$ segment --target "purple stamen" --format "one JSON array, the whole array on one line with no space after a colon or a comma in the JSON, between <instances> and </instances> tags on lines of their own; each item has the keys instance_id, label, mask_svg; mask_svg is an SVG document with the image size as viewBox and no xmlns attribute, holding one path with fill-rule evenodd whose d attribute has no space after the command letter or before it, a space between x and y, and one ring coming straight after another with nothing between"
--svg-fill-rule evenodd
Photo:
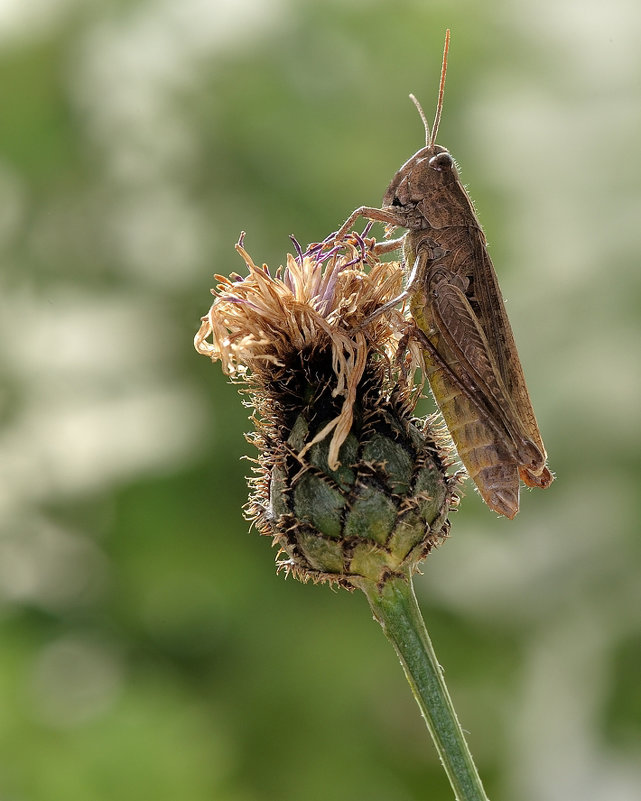
<instances>
[{"instance_id":1,"label":"purple stamen","mask_svg":"<svg viewBox=\"0 0 641 801\"><path fill-rule=\"evenodd\" d=\"M310 257L322 249L323 245L322 243L316 243L311 245L310 245L304 255Z\"/></svg>"},{"instance_id":2,"label":"purple stamen","mask_svg":"<svg viewBox=\"0 0 641 801\"><path fill-rule=\"evenodd\" d=\"M297 254L297 259L301 268L302 266L303 258L303 254L301 246L297 240L294 235L290 235L290 239L295 247Z\"/></svg>"},{"instance_id":3,"label":"purple stamen","mask_svg":"<svg viewBox=\"0 0 641 801\"><path fill-rule=\"evenodd\" d=\"M293 278L289 270L286 270L283 275L282 278L283 283L290 292L295 293L295 286Z\"/></svg>"},{"instance_id":4,"label":"purple stamen","mask_svg":"<svg viewBox=\"0 0 641 801\"><path fill-rule=\"evenodd\" d=\"M361 235L354 231L354 235L357 241L361 254L360 261L364 261L366 257L366 246L364 241Z\"/></svg>"},{"instance_id":5,"label":"purple stamen","mask_svg":"<svg viewBox=\"0 0 641 801\"><path fill-rule=\"evenodd\" d=\"M245 298L229 297L225 297L223 301L238 305L244 305L262 314L263 312L260 306L257 305Z\"/></svg>"},{"instance_id":6,"label":"purple stamen","mask_svg":"<svg viewBox=\"0 0 641 801\"><path fill-rule=\"evenodd\" d=\"M335 246L325 253L319 254L317 258L317 264L322 264L330 258L335 255L341 250L341 246Z\"/></svg>"}]
</instances>

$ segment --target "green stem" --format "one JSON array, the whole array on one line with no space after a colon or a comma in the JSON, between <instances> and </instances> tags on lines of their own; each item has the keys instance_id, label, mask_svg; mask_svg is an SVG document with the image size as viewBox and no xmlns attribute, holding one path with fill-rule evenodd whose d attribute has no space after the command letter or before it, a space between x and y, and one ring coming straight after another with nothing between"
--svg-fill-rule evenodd
<instances>
[{"instance_id":1,"label":"green stem","mask_svg":"<svg viewBox=\"0 0 641 801\"><path fill-rule=\"evenodd\" d=\"M454 792L457 801L488 801L449 695L440 666L427 632L414 592L410 576L388 580L381 588L366 579L359 583L359 587L365 592L375 617L397 652L414 695L431 735Z\"/></svg>"}]
</instances>

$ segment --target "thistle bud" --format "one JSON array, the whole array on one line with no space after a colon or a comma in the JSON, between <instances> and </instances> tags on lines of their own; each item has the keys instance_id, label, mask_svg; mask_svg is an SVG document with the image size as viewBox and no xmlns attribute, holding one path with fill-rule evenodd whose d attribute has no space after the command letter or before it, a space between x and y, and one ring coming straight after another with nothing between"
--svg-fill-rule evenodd
<instances>
[{"instance_id":1,"label":"thistle bud","mask_svg":"<svg viewBox=\"0 0 641 801\"><path fill-rule=\"evenodd\" d=\"M397 297L402 285L402 269L397 262L380 263L375 253L375 241L354 235L339 246L323 243L298 251L273 276L267 266L257 267L239 241L237 248L249 270L247 277L220 277L214 302L194 341L197 351L222 362L223 370L250 393L255 431L247 436L259 450L246 514L262 534L271 536L278 549L277 566L303 580L327 581L351 588L365 580L379 584L391 576L408 575L448 531L447 513L458 501L455 478L448 475L450 451L434 419L418 420L412 417L421 388L412 379L422 365L420 349L413 345L402 310L393 308L373 316L376 309Z\"/></svg>"}]
</instances>

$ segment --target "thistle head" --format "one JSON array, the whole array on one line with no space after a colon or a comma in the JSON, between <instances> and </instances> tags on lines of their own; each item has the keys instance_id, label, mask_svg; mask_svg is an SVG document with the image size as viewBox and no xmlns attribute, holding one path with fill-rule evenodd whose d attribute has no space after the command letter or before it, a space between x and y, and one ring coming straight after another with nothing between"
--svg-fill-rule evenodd
<instances>
[{"instance_id":1,"label":"thistle head","mask_svg":"<svg viewBox=\"0 0 641 801\"><path fill-rule=\"evenodd\" d=\"M278 567L304 580L327 581L351 588L362 580L381 582L389 575L410 574L433 547L447 535L447 513L457 502L454 480L447 473L450 454L432 419L418 421L412 416L421 388L413 379L421 364L421 351L406 334L408 325L402 310L394 308L372 318L376 309L399 295L404 274L398 262L380 262L375 253L375 241L354 234L339 245L326 242L310 246L304 253L294 240L297 252L273 273L266 265L256 266L240 241L236 247L247 267L248 275L219 276L214 301L194 340L197 351L221 363L224 371L250 395L255 429L248 437L258 449L246 513L261 533L271 536L278 547Z\"/></svg>"}]
</instances>

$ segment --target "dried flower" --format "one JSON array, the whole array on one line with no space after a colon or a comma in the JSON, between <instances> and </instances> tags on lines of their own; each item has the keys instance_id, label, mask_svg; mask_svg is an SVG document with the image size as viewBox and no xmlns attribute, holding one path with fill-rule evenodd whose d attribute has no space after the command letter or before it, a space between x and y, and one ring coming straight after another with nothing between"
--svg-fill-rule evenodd
<instances>
[{"instance_id":1,"label":"dried flower","mask_svg":"<svg viewBox=\"0 0 641 801\"><path fill-rule=\"evenodd\" d=\"M372 317L373 311L399 295L403 273L398 262L380 262L375 253L375 241L355 234L338 247L322 242L303 251L293 239L298 256L287 255L287 266L272 274L267 266L257 267L243 247L243 235L236 247L248 267L248 276L219 277L214 301L194 340L197 351L221 363L225 373L245 386L256 412L253 418L256 429L249 437L259 451L247 514L262 533L271 536L279 548L279 567L304 580L327 581L354 588L362 579L382 583L388 576L408 575L448 531L447 513L457 502L454 479L447 474L450 453L432 418L420 422L412 417L420 391L413 377L422 364L420 350L406 334L408 324L402 311L394 308Z\"/></svg>"}]
</instances>

